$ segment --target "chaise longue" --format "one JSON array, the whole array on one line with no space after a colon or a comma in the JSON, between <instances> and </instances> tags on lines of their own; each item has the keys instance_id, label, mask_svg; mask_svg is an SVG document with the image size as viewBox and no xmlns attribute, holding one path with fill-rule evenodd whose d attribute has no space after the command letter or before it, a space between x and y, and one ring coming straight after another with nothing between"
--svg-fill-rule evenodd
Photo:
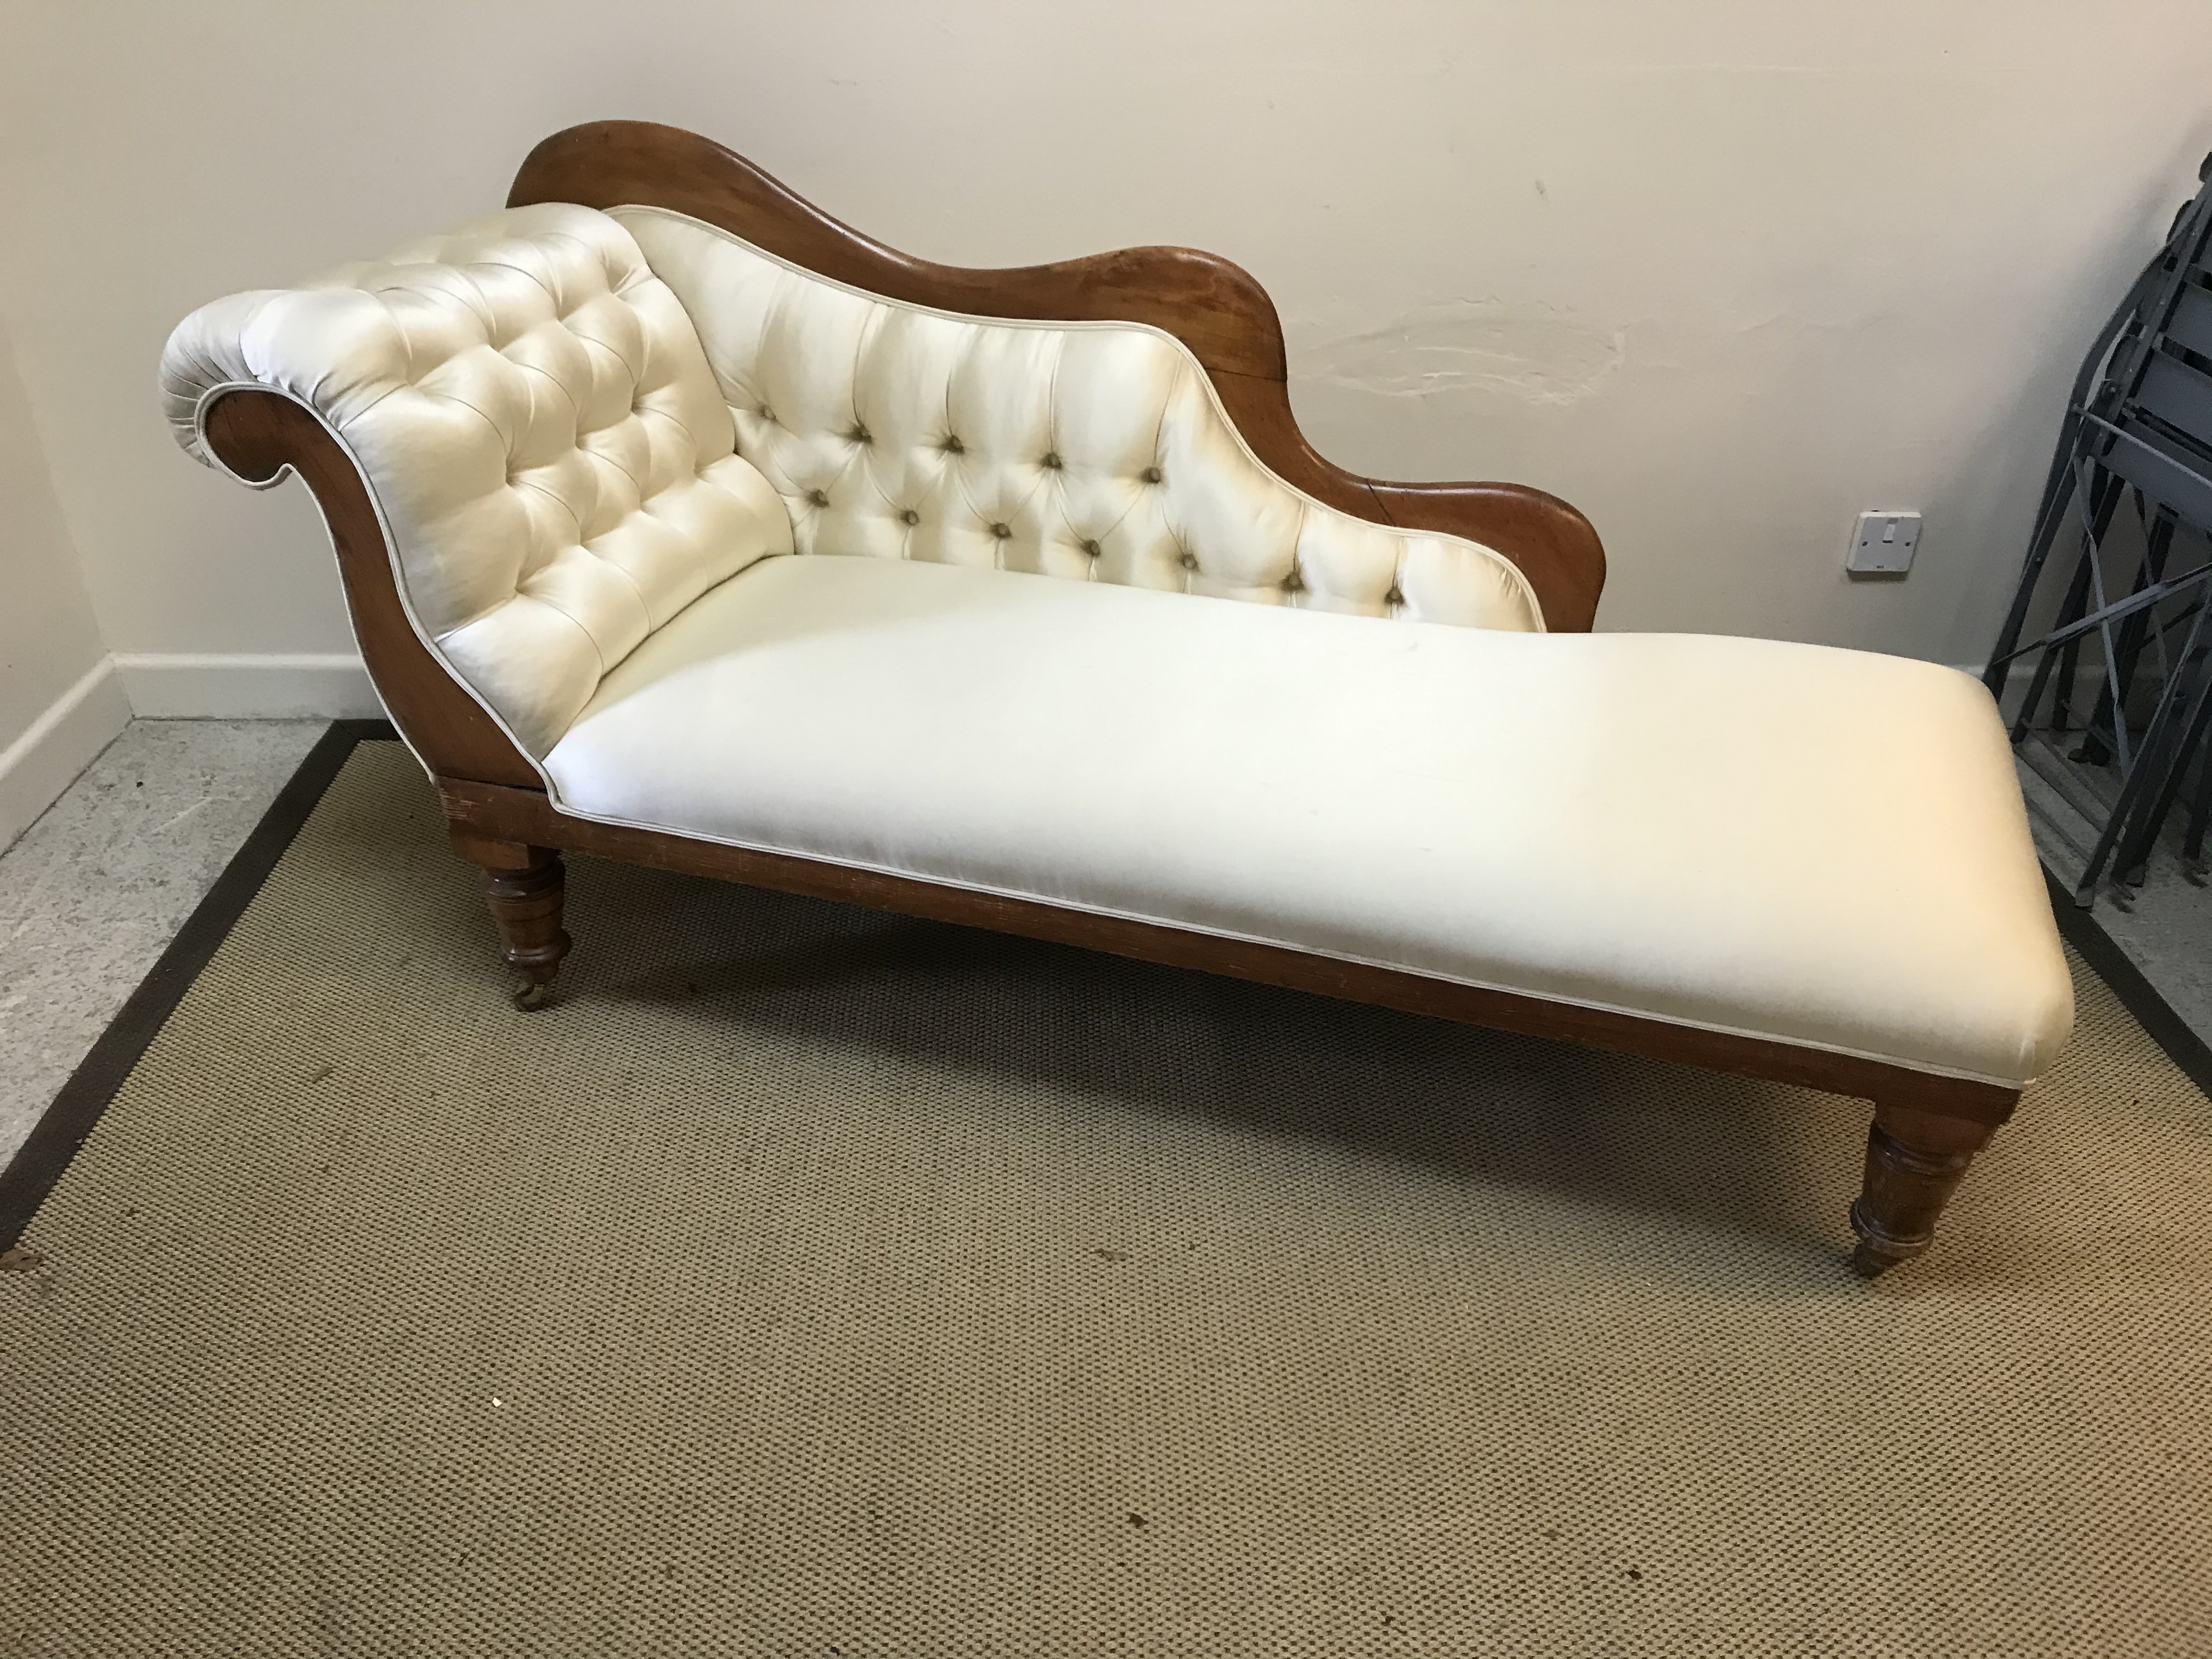
<instances>
[{"instance_id":1,"label":"chaise longue","mask_svg":"<svg viewBox=\"0 0 2212 1659\"><path fill-rule=\"evenodd\" d=\"M565 952L562 849L943 919L1840 1093L1873 1103L1853 1261L1869 1274L1923 1252L1960 1175L2069 1035L2072 992L1996 707L1967 674L1881 655L1756 639L1591 633L1605 560L1589 522L1541 491L1498 483L1386 483L1328 465L1297 432L1276 313L1244 271L1203 252L1152 246L1017 270L954 269L903 256L835 222L731 152L679 130L613 121L557 133L526 158L502 211L375 262L205 306L175 330L161 371L167 417L188 451L254 487L303 477L328 523L360 651L394 726L435 781L455 848L478 866L522 1004L543 1002Z\"/></svg>"}]
</instances>

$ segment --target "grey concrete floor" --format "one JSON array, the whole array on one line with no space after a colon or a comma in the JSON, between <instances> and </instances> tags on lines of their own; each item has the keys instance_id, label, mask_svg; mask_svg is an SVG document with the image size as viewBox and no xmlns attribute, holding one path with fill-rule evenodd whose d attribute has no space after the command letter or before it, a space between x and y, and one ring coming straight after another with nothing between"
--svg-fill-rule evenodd
<instances>
[{"instance_id":1,"label":"grey concrete floor","mask_svg":"<svg viewBox=\"0 0 2212 1659\"><path fill-rule=\"evenodd\" d=\"M59 1088L160 955L325 729L325 721L135 720L0 858L0 1165L4 1165Z\"/></svg>"}]
</instances>

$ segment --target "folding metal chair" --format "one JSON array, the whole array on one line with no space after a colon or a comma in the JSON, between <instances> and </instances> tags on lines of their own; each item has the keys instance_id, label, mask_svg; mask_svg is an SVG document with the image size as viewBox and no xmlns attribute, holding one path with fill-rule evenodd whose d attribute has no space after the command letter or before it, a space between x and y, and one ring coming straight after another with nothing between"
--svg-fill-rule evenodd
<instances>
[{"instance_id":1,"label":"folding metal chair","mask_svg":"<svg viewBox=\"0 0 2212 1659\"><path fill-rule=\"evenodd\" d=\"M2212 766L2203 763L2212 724L2212 559L2206 556L2212 525L2212 183L2178 213L2167 240L2099 336L2076 378L2019 586L1984 678L2002 700L2017 661L2035 659L2034 674L2011 720L2021 758L2094 829L2090 846L2054 824L2083 860L2073 887L2077 904L2090 905L2108 872L2122 884L2140 884L2162 828L2178 799L2191 796L2183 854L2193 875L2202 879L2207 820L2212 818ZM2022 645L2063 530L2078 518L2081 547L2047 632ZM2096 703L2085 725L2075 727L2073 708L2086 644L2098 646ZM2054 739L2079 729L2081 745L2069 755ZM2130 504L2136 534L2120 534ZM2212 155L2199 177L2212 181Z\"/></svg>"}]
</instances>

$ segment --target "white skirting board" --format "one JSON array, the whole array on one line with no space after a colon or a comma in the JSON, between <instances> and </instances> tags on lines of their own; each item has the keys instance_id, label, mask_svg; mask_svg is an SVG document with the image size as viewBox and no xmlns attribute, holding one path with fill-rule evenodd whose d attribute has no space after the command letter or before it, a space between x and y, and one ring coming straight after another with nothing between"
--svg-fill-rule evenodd
<instances>
[{"instance_id":1,"label":"white skirting board","mask_svg":"<svg viewBox=\"0 0 2212 1659\"><path fill-rule=\"evenodd\" d=\"M141 718L379 718L384 712L358 655L351 653L275 654L172 653L118 653L115 659L132 710Z\"/></svg>"},{"instance_id":2,"label":"white skirting board","mask_svg":"<svg viewBox=\"0 0 2212 1659\"><path fill-rule=\"evenodd\" d=\"M133 710L112 659L102 659L0 752L0 848L13 842L127 725Z\"/></svg>"}]
</instances>

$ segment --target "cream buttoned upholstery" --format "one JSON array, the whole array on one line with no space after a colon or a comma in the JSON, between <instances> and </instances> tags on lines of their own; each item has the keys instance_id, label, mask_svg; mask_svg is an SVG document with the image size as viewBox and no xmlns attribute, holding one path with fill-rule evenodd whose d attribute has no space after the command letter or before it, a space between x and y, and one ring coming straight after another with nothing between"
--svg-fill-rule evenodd
<instances>
[{"instance_id":1,"label":"cream buttoned upholstery","mask_svg":"<svg viewBox=\"0 0 2212 1659\"><path fill-rule=\"evenodd\" d=\"M1308 608L1516 630L1541 630L1541 611L1520 571L1493 550L1459 538L1407 532L1354 519L1292 489L1255 460L1222 411L1201 366L1173 337L1138 325L986 321L885 301L788 264L725 231L660 208L619 207L611 210L691 313L737 429L738 452L765 473L790 507L799 552L874 555L1087 579Z\"/></svg>"},{"instance_id":2,"label":"cream buttoned upholstery","mask_svg":"<svg viewBox=\"0 0 2212 1659\"><path fill-rule=\"evenodd\" d=\"M733 433L684 309L614 221L583 207L543 205L495 214L454 234L414 244L373 264L349 265L295 289L246 293L197 311L173 334L163 363L164 402L180 441L204 459L198 413L215 393L233 385L266 385L314 408L360 464L392 537L405 599L423 633L527 750L542 754L589 698L601 674L698 595L759 556L791 549L789 515L757 471L732 456Z\"/></svg>"},{"instance_id":3,"label":"cream buttoned upholstery","mask_svg":"<svg viewBox=\"0 0 2212 1659\"><path fill-rule=\"evenodd\" d=\"M915 558L1500 629L1541 629L1540 609L1510 562L1472 543L1368 525L1304 496L1249 456L1186 347L1138 325L993 323L881 301L791 267L724 232L657 209L519 208L289 289L251 292L201 308L173 334L161 369L166 408L180 442L205 461L198 420L214 395L241 384L279 389L317 410L354 455L385 518L404 597L423 635L527 751L540 757L556 742L606 672L684 606L759 557L792 551Z\"/></svg>"}]
</instances>

